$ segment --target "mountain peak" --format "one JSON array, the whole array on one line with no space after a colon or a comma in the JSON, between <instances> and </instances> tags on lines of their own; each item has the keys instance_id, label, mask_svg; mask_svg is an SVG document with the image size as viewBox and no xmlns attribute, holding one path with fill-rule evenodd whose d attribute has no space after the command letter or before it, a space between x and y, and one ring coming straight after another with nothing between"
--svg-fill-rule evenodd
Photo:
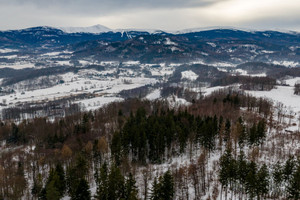
<instances>
[{"instance_id":1,"label":"mountain peak","mask_svg":"<svg viewBox=\"0 0 300 200\"><path fill-rule=\"evenodd\" d=\"M88 27L64 27L58 28L67 33L80 33L84 32L89 33L97 33L108 32L112 31L111 29L105 26L99 24L97 25L96 25Z\"/></svg>"}]
</instances>

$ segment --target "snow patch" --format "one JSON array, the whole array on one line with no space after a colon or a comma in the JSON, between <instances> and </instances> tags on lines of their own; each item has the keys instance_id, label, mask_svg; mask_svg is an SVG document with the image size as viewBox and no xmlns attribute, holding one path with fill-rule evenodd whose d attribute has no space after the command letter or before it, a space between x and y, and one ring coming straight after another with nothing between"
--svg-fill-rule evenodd
<instances>
[{"instance_id":1,"label":"snow patch","mask_svg":"<svg viewBox=\"0 0 300 200\"><path fill-rule=\"evenodd\" d=\"M266 77L267 76L266 73L252 74L247 74L249 73L245 70L241 69L236 69L235 72L236 73L239 75L244 76L259 77Z\"/></svg>"},{"instance_id":2,"label":"snow patch","mask_svg":"<svg viewBox=\"0 0 300 200\"><path fill-rule=\"evenodd\" d=\"M161 93L160 89L157 89L155 90L146 96L146 99L151 100L155 100L160 98L161 97Z\"/></svg>"},{"instance_id":3,"label":"snow patch","mask_svg":"<svg viewBox=\"0 0 300 200\"><path fill-rule=\"evenodd\" d=\"M115 97L108 97L102 96L104 97L99 97L78 101L75 103L80 103L85 109L89 111L90 110L95 110L108 104L114 102L119 102L124 100L123 98Z\"/></svg>"},{"instance_id":4,"label":"snow patch","mask_svg":"<svg viewBox=\"0 0 300 200\"><path fill-rule=\"evenodd\" d=\"M21 63L17 63L2 65L0 65L0 69L6 68L10 68L18 70L18 69L33 68L35 67L34 64L30 63L26 63L20 62Z\"/></svg>"},{"instance_id":5,"label":"snow patch","mask_svg":"<svg viewBox=\"0 0 300 200\"><path fill-rule=\"evenodd\" d=\"M299 66L299 62L289 61L273 61L273 64L278 65L283 65L287 67L295 67Z\"/></svg>"},{"instance_id":6,"label":"snow patch","mask_svg":"<svg viewBox=\"0 0 300 200\"><path fill-rule=\"evenodd\" d=\"M264 53L269 54L276 53L274 51L262 50L261 52Z\"/></svg>"},{"instance_id":7,"label":"snow patch","mask_svg":"<svg viewBox=\"0 0 300 200\"><path fill-rule=\"evenodd\" d=\"M198 77L198 75L192 71L190 70L182 72L181 73L181 79L187 79L193 81L197 79Z\"/></svg>"},{"instance_id":8,"label":"snow patch","mask_svg":"<svg viewBox=\"0 0 300 200\"><path fill-rule=\"evenodd\" d=\"M170 40L170 38L166 38L164 44L167 45L175 45L175 46L178 44Z\"/></svg>"},{"instance_id":9,"label":"snow patch","mask_svg":"<svg viewBox=\"0 0 300 200\"><path fill-rule=\"evenodd\" d=\"M7 53L18 52L18 50L5 48L6 49L0 49L0 53Z\"/></svg>"},{"instance_id":10,"label":"snow patch","mask_svg":"<svg viewBox=\"0 0 300 200\"><path fill-rule=\"evenodd\" d=\"M215 48L216 46L216 44L211 42L207 42L207 44Z\"/></svg>"}]
</instances>

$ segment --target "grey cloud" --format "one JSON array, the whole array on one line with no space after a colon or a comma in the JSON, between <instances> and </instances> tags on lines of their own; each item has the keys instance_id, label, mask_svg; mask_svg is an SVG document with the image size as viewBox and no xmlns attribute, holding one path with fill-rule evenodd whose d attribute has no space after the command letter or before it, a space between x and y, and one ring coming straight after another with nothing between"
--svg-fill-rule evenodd
<instances>
[{"instance_id":1,"label":"grey cloud","mask_svg":"<svg viewBox=\"0 0 300 200\"><path fill-rule=\"evenodd\" d=\"M229 13L220 11L228 9L228 6L223 9L222 5L227 3L233 7L238 1L241 5L241 0L0 0L0 30L23 28L44 25L60 27L61 26L89 26L97 24L102 24L111 28L144 28L170 30L214 26L227 26L268 29L283 29L300 30L299 19L300 15L298 11L300 7L298 0L286 0L293 4L287 5L285 11L280 12L272 7L276 4L268 6L269 9L262 15L257 16L255 8L251 13L235 12L229 8ZM268 2L271 0L256 0L257 5L263 2ZM240 6L235 9L243 9L248 10Z\"/></svg>"},{"instance_id":2,"label":"grey cloud","mask_svg":"<svg viewBox=\"0 0 300 200\"><path fill-rule=\"evenodd\" d=\"M206 6L222 1L227 1L225 0L25 0L12 0L8 1L4 0L0 0L1 7L5 7L5 5L18 6L31 6L35 7L39 9L47 10L56 13L64 13L84 15L104 15L119 12L129 11L133 11L136 9L177 9L193 7Z\"/></svg>"}]
</instances>

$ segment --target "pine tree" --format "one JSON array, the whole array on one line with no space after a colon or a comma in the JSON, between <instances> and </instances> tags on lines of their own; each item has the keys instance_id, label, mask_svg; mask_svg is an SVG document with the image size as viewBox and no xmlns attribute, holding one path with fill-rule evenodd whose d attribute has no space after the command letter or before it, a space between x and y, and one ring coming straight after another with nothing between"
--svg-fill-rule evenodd
<instances>
[{"instance_id":1,"label":"pine tree","mask_svg":"<svg viewBox=\"0 0 300 200\"><path fill-rule=\"evenodd\" d=\"M226 142L230 140L231 127L231 123L230 120L226 119L225 128L225 129L224 139Z\"/></svg>"},{"instance_id":2,"label":"pine tree","mask_svg":"<svg viewBox=\"0 0 300 200\"><path fill-rule=\"evenodd\" d=\"M257 166L255 162L251 161L248 165L248 173L246 177L245 185L246 187L246 191L249 195L250 199L252 199L256 196L257 182Z\"/></svg>"},{"instance_id":3,"label":"pine tree","mask_svg":"<svg viewBox=\"0 0 300 200\"><path fill-rule=\"evenodd\" d=\"M264 119L263 119L259 121L257 125L257 140L259 141L256 141L260 144L262 144L266 136L266 123Z\"/></svg>"},{"instance_id":4,"label":"pine tree","mask_svg":"<svg viewBox=\"0 0 300 200\"><path fill-rule=\"evenodd\" d=\"M289 156L289 158L286 162L284 166L283 171L284 180L287 182L289 182L294 172L295 166L295 162L293 156Z\"/></svg>"},{"instance_id":5,"label":"pine tree","mask_svg":"<svg viewBox=\"0 0 300 200\"><path fill-rule=\"evenodd\" d=\"M95 198L101 200L107 200L108 198L108 168L106 163L105 163L101 166L100 173L99 177L96 177L97 187L96 195Z\"/></svg>"},{"instance_id":6,"label":"pine tree","mask_svg":"<svg viewBox=\"0 0 300 200\"><path fill-rule=\"evenodd\" d=\"M227 149L224 154L220 157L220 167L219 176L219 180L221 183L222 184L222 188L225 188L227 190L228 185L230 180L229 173L230 175L230 166L232 158L232 157L230 149ZM227 191L226 192L227 194Z\"/></svg>"},{"instance_id":7,"label":"pine tree","mask_svg":"<svg viewBox=\"0 0 300 200\"><path fill-rule=\"evenodd\" d=\"M121 173L120 169L117 166L113 165L112 164L110 171L110 173L108 177L108 199L111 200L124 198L125 194L124 193L124 177Z\"/></svg>"},{"instance_id":8,"label":"pine tree","mask_svg":"<svg viewBox=\"0 0 300 200\"><path fill-rule=\"evenodd\" d=\"M138 200L137 194L138 196L138 191L136 186L136 182L132 174L130 173L126 181L125 186L125 199L128 200Z\"/></svg>"},{"instance_id":9,"label":"pine tree","mask_svg":"<svg viewBox=\"0 0 300 200\"><path fill-rule=\"evenodd\" d=\"M163 199L168 200L172 200L174 196L175 190L174 186L174 182L173 177L170 171L169 170L164 174L162 184L162 189L163 193L162 195Z\"/></svg>"},{"instance_id":10,"label":"pine tree","mask_svg":"<svg viewBox=\"0 0 300 200\"><path fill-rule=\"evenodd\" d=\"M121 134L117 132L116 131L113 135L111 146L111 153L115 163L119 166L121 163L121 148L122 150L121 143Z\"/></svg>"},{"instance_id":11,"label":"pine tree","mask_svg":"<svg viewBox=\"0 0 300 200\"><path fill-rule=\"evenodd\" d=\"M72 197L70 198L75 198L76 192L76 191L81 180L84 179L88 172L88 168L86 159L82 156L84 155L79 154L76 158L76 160L75 164L70 166L67 168L66 179L66 183L68 190L68 194Z\"/></svg>"},{"instance_id":12,"label":"pine tree","mask_svg":"<svg viewBox=\"0 0 300 200\"><path fill-rule=\"evenodd\" d=\"M57 173L58 179L55 184L55 185L59 192L61 197L64 195L66 188L65 173L63 168L61 164L57 164L55 170L56 175Z\"/></svg>"},{"instance_id":13,"label":"pine tree","mask_svg":"<svg viewBox=\"0 0 300 200\"><path fill-rule=\"evenodd\" d=\"M175 190L174 182L173 177L170 171L168 170L164 175L159 177L159 181L157 183L157 179L155 177L152 188L151 200L171 200L174 198Z\"/></svg>"},{"instance_id":14,"label":"pine tree","mask_svg":"<svg viewBox=\"0 0 300 200\"><path fill-rule=\"evenodd\" d=\"M246 178L248 174L248 170L247 161L245 158L245 155L243 151L241 151L237 161L237 178L239 182L241 189L240 193L244 193Z\"/></svg>"},{"instance_id":15,"label":"pine tree","mask_svg":"<svg viewBox=\"0 0 300 200\"><path fill-rule=\"evenodd\" d=\"M300 199L300 162L298 159L298 163L295 171L292 175L288 184L287 190L289 199Z\"/></svg>"},{"instance_id":16,"label":"pine tree","mask_svg":"<svg viewBox=\"0 0 300 200\"><path fill-rule=\"evenodd\" d=\"M267 194L269 190L269 174L268 169L266 165L267 164L263 164L263 165L257 173L257 179L256 177L257 183L257 190L256 188L257 193L257 197L263 196Z\"/></svg>"},{"instance_id":17,"label":"pine tree","mask_svg":"<svg viewBox=\"0 0 300 200\"><path fill-rule=\"evenodd\" d=\"M45 187L40 195L47 199L58 199L62 197L63 197L66 188L65 185L66 185L64 171L61 165L59 164L58 164L55 169L51 169L46 183Z\"/></svg>"},{"instance_id":18,"label":"pine tree","mask_svg":"<svg viewBox=\"0 0 300 200\"><path fill-rule=\"evenodd\" d=\"M61 197L60 193L55 184L55 182L57 175L54 175L53 180L52 180L47 184L45 189L46 195L45 195L47 200L59 200Z\"/></svg>"},{"instance_id":19,"label":"pine tree","mask_svg":"<svg viewBox=\"0 0 300 200\"><path fill-rule=\"evenodd\" d=\"M161 190L161 186L159 182L158 182L156 177L155 176L152 186L151 195L150 199L153 200L160 200Z\"/></svg>"},{"instance_id":20,"label":"pine tree","mask_svg":"<svg viewBox=\"0 0 300 200\"><path fill-rule=\"evenodd\" d=\"M91 198L91 194L89 188L89 186L87 182L83 177L82 179L80 179L79 183L76 189L75 194L71 199L74 200L90 200Z\"/></svg>"},{"instance_id":21,"label":"pine tree","mask_svg":"<svg viewBox=\"0 0 300 200\"><path fill-rule=\"evenodd\" d=\"M278 161L274 166L273 172L272 174L275 185L275 189L276 195L279 195L280 193L280 188L283 181L283 171L282 167Z\"/></svg>"}]
</instances>

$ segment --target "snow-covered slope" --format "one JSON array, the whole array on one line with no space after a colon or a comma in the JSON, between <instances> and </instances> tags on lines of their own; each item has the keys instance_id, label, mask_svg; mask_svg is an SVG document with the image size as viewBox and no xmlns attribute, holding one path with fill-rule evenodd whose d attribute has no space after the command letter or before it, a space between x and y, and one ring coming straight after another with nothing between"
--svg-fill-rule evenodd
<instances>
[{"instance_id":1,"label":"snow-covered slope","mask_svg":"<svg viewBox=\"0 0 300 200\"><path fill-rule=\"evenodd\" d=\"M193 81L197 79L198 77L199 76L192 71L190 70L187 71L181 72L181 79L187 79Z\"/></svg>"},{"instance_id":2,"label":"snow-covered slope","mask_svg":"<svg viewBox=\"0 0 300 200\"><path fill-rule=\"evenodd\" d=\"M67 33L100 33L113 31L111 29L102 25L98 25L100 24L88 27L64 27L58 28Z\"/></svg>"}]
</instances>

